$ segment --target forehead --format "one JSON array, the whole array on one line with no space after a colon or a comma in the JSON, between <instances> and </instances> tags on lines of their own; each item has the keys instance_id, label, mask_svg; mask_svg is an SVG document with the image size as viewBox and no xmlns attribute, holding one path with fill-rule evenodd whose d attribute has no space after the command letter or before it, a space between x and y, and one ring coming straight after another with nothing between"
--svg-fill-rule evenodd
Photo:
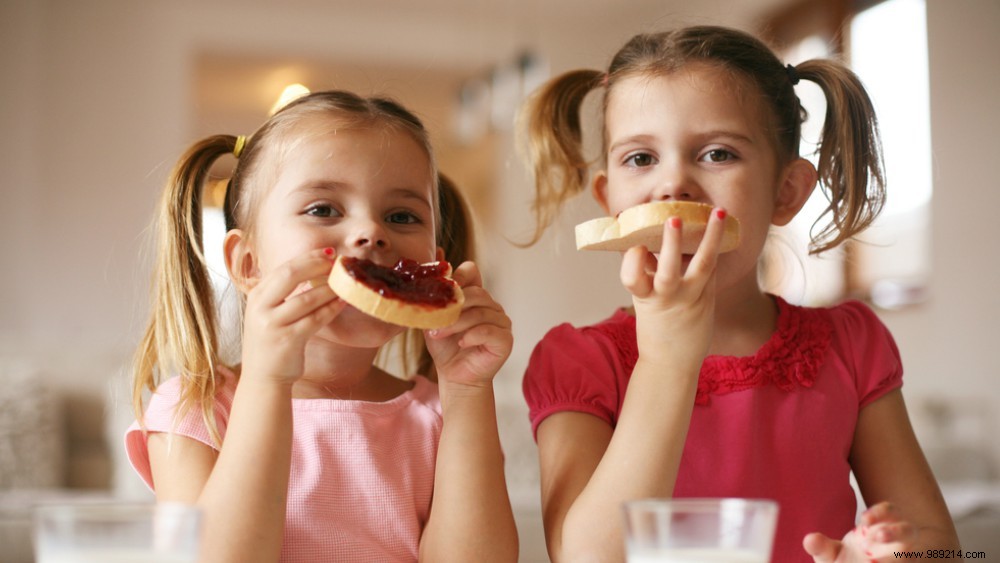
<instances>
[{"instance_id":1,"label":"forehead","mask_svg":"<svg viewBox=\"0 0 1000 563\"><path fill-rule=\"evenodd\" d=\"M760 100L755 88L733 73L721 67L704 63L692 63L671 72L637 73L619 79L608 93L606 105L606 131L609 136L626 133L636 128L686 124L694 126L725 125L763 132L766 124Z\"/></svg>"},{"instance_id":2,"label":"forehead","mask_svg":"<svg viewBox=\"0 0 1000 563\"><path fill-rule=\"evenodd\" d=\"M371 119L350 121L336 118L321 117L309 119L301 119L276 132L262 154L261 171L265 180L264 185L273 185L289 175L361 175L393 183L415 185L433 184L435 173L434 163L425 142L404 127Z\"/></svg>"}]
</instances>

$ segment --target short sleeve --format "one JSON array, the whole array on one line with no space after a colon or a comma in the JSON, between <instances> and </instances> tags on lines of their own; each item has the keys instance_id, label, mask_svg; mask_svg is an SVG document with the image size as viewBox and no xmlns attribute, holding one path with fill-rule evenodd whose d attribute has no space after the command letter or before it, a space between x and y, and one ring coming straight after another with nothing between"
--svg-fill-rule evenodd
<instances>
[{"instance_id":1,"label":"short sleeve","mask_svg":"<svg viewBox=\"0 0 1000 563\"><path fill-rule=\"evenodd\" d=\"M529 415L533 433L537 433L538 426L547 417L558 412L571 411L591 414L615 426L620 403L625 390L620 382L622 370L612 343L600 331L574 328L567 323L551 329L536 346L530 358L523 381L523 392L529 408Z\"/></svg>"},{"instance_id":2,"label":"short sleeve","mask_svg":"<svg viewBox=\"0 0 1000 563\"><path fill-rule=\"evenodd\" d=\"M849 301L831 310L835 331L839 335L843 343L843 349L854 369L854 375L860 409L893 390L902 387L903 368L897 345L889 330L868 306L858 301Z\"/></svg>"},{"instance_id":3,"label":"short sleeve","mask_svg":"<svg viewBox=\"0 0 1000 563\"><path fill-rule=\"evenodd\" d=\"M160 384L150 400L144 414L145 432L136 420L126 431L124 439L126 452L129 462L150 489L154 489L147 446L147 435L151 432L165 432L199 441L218 450L204 421L201 409L192 408L179 420L175 420L174 414L180 398L181 388L181 377L173 377ZM224 436L232 400L234 381L226 372L223 376L226 383L214 407L217 426L220 436Z\"/></svg>"}]
</instances>

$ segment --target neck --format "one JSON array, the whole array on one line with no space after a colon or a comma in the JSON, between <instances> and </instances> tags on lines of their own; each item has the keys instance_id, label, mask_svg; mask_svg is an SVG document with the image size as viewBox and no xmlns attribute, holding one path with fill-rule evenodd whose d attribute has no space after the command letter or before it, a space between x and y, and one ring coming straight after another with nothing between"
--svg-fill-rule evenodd
<instances>
[{"instance_id":1,"label":"neck","mask_svg":"<svg viewBox=\"0 0 1000 563\"><path fill-rule=\"evenodd\" d=\"M745 283L736 285L719 292L717 296L713 337L709 354L733 356L745 356L754 354L773 335L777 322L777 308L773 299L761 291L754 279L753 283Z\"/></svg>"},{"instance_id":2,"label":"neck","mask_svg":"<svg viewBox=\"0 0 1000 563\"><path fill-rule=\"evenodd\" d=\"M407 382L398 379L373 365L378 349L354 348L312 341L306 346L305 357L305 372L293 387L293 398L302 398L351 399L356 400L377 401L388 400L413 386Z\"/></svg>"}]
</instances>

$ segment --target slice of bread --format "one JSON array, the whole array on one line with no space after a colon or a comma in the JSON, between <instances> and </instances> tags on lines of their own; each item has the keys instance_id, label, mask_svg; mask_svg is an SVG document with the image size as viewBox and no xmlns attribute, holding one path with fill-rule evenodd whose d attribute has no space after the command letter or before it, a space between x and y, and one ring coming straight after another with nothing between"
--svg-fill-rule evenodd
<instances>
[{"instance_id":1,"label":"slice of bread","mask_svg":"<svg viewBox=\"0 0 1000 563\"><path fill-rule=\"evenodd\" d=\"M411 328L428 329L442 328L453 324L460 316L465 295L456 282L450 278L451 269L447 262L435 262L421 265L411 261L402 261L393 268L383 267L364 259L338 256L328 279L328 283L336 294L354 308L386 322Z\"/></svg>"},{"instance_id":2,"label":"slice of bread","mask_svg":"<svg viewBox=\"0 0 1000 563\"><path fill-rule=\"evenodd\" d=\"M622 211L617 217L602 217L579 224L575 227L577 250L590 250L623 251L640 244L653 252L658 252L662 243L663 224L672 217L679 217L682 221L681 253L692 254L697 250L705 231L713 206L695 202L657 201L638 205ZM721 252L729 252L740 245L740 221L728 215L725 220Z\"/></svg>"}]
</instances>

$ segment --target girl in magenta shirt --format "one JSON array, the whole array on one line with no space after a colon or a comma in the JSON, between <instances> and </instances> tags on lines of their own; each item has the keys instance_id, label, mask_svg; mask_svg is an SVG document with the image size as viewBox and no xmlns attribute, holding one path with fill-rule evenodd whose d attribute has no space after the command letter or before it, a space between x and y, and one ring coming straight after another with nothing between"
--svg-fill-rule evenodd
<instances>
[{"instance_id":1,"label":"girl in magenta shirt","mask_svg":"<svg viewBox=\"0 0 1000 563\"><path fill-rule=\"evenodd\" d=\"M831 203L810 248L815 254L834 248L868 226L881 209L884 192L875 115L857 76L838 63L819 59L785 67L764 44L740 31L715 27L697 27L634 37L617 53L606 72L575 70L549 81L526 107L529 149L535 171L540 234L566 198L583 190L588 171L581 147L580 105L590 90L603 90L603 159L590 188L609 216L638 204L658 200L696 201L716 207L696 254L681 255L679 217L665 223L662 248L635 247L624 253L620 275L633 305L590 327L556 326L535 348L523 384L539 449L546 537L553 561L622 561L624 554L620 510L623 501L646 497L743 497L776 499L781 505L773 561L893 561L893 551L956 548L958 539L937 486L912 432L900 390L902 370L894 340L868 307L854 301L824 310L796 307L760 289L757 266L771 225L786 225L800 210L819 180ZM793 87L800 80L813 81L825 92L828 106L817 169L798 154L803 113ZM741 243L735 251L720 254L723 220L729 213L741 221ZM855 525L855 497L848 480L853 470L869 508Z\"/></svg>"},{"instance_id":2,"label":"girl in magenta shirt","mask_svg":"<svg viewBox=\"0 0 1000 563\"><path fill-rule=\"evenodd\" d=\"M214 562L516 561L517 537L504 477L491 382L512 348L511 321L483 285L475 263L463 260L467 230L457 193L437 172L426 129L411 112L389 100L332 91L312 93L282 108L248 139L221 134L195 143L176 165L160 203L152 317L139 351L133 386L138 421L125 438L130 460L161 500L196 504L203 509L202 560ZM413 379L396 378L374 364L378 349L405 330L368 316L342 302L325 282L337 255L360 257L391 267L402 257L422 262L455 259L454 278L466 295L460 318L450 327L422 333L425 353ZM201 201L205 181L218 158L228 155L238 157L225 196L224 257L234 288L245 298L240 363L228 366L221 360L218 316L200 241Z\"/></svg>"}]
</instances>

